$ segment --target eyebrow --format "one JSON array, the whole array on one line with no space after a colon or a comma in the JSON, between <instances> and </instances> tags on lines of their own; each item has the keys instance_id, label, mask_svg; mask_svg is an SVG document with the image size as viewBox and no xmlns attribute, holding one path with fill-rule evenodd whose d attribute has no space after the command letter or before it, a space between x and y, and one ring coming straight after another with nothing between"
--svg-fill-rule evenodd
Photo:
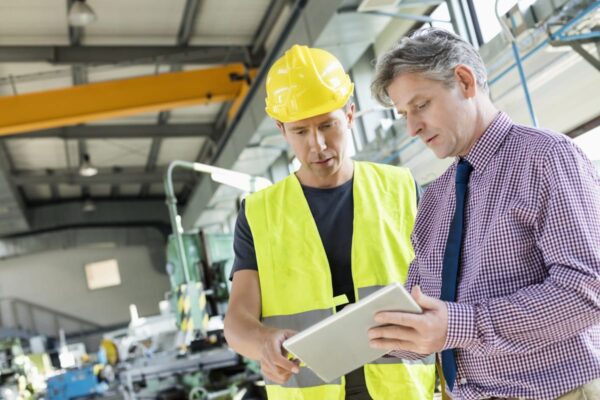
<instances>
[{"instance_id":1,"label":"eyebrow","mask_svg":"<svg viewBox=\"0 0 600 400\"><path fill-rule=\"evenodd\" d=\"M318 124L319 126L325 124L335 122L336 119L334 118L330 118L326 120L321 122Z\"/></svg>"},{"instance_id":2,"label":"eyebrow","mask_svg":"<svg viewBox=\"0 0 600 400\"><path fill-rule=\"evenodd\" d=\"M290 131L298 131L306 128L304 127L306 126L297 126L289 128Z\"/></svg>"},{"instance_id":3,"label":"eyebrow","mask_svg":"<svg viewBox=\"0 0 600 400\"><path fill-rule=\"evenodd\" d=\"M421 98L424 97L421 93L414 95L411 99L407 104L407 106L411 106ZM400 113L405 112L403 111L397 111Z\"/></svg>"},{"instance_id":4,"label":"eyebrow","mask_svg":"<svg viewBox=\"0 0 600 400\"><path fill-rule=\"evenodd\" d=\"M302 125L301 126L297 126L289 128L290 131L297 131L301 130L306 129L306 126ZM320 126L324 124L331 123L335 121L335 118L330 118L328 119L323 121L318 124Z\"/></svg>"}]
</instances>

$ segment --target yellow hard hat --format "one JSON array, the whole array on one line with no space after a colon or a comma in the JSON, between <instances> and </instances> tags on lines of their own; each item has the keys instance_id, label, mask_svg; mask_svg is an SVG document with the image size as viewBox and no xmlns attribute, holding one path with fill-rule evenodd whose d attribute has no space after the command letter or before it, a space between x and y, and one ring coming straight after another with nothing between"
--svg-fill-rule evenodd
<instances>
[{"instance_id":1,"label":"yellow hard hat","mask_svg":"<svg viewBox=\"0 0 600 400\"><path fill-rule=\"evenodd\" d=\"M279 59L275 62L269 71L266 82L266 111L269 116L276 120L283 122L292 122L331 112L344 106L352 94L354 86L340 62L329 52L319 49L298 45L294 45Z\"/></svg>"}]
</instances>

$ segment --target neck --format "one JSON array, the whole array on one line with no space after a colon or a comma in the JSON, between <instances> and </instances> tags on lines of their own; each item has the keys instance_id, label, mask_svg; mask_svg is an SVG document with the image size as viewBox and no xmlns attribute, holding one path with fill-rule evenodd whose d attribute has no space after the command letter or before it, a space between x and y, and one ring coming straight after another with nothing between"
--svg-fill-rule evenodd
<instances>
[{"instance_id":1,"label":"neck","mask_svg":"<svg viewBox=\"0 0 600 400\"><path fill-rule=\"evenodd\" d=\"M469 142L464 151L458 155L462 157L467 155L485 132L495 118L499 111L491 102L488 98L484 98L478 105L475 111L475 117L473 123L473 133Z\"/></svg>"},{"instance_id":2,"label":"neck","mask_svg":"<svg viewBox=\"0 0 600 400\"><path fill-rule=\"evenodd\" d=\"M346 158L339 170L331 175L325 176L319 176L301 168L296 172L296 176L302 185L317 188L331 188L339 186L349 181L353 175L354 165L351 159Z\"/></svg>"}]
</instances>

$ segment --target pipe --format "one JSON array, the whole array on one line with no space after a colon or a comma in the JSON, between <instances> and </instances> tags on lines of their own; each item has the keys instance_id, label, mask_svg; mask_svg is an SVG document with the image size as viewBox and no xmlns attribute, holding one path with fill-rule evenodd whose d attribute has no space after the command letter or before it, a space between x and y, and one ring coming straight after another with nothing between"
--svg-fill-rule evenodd
<instances>
[{"instance_id":1,"label":"pipe","mask_svg":"<svg viewBox=\"0 0 600 400\"><path fill-rule=\"evenodd\" d=\"M466 1L473 25L474 32L476 37L478 46L482 46L484 42L479 21L477 17L474 2L473 0L468 0Z\"/></svg>"},{"instance_id":2,"label":"pipe","mask_svg":"<svg viewBox=\"0 0 600 400\"><path fill-rule=\"evenodd\" d=\"M516 62L522 86L524 91L525 97L526 102L531 119L534 127L538 127L538 122L537 117L534 110L528 87L527 82L519 52L516 42L512 40L511 45Z\"/></svg>"},{"instance_id":3,"label":"pipe","mask_svg":"<svg viewBox=\"0 0 600 400\"><path fill-rule=\"evenodd\" d=\"M451 23L451 21L449 20L436 19L428 16L415 15L411 14L400 13L396 13L381 11L367 11L363 14L368 14L372 15L389 17L393 18L409 20L427 23L437 22L442 23Z\"/></svg>"},{"instance_id":4,"label":"pipe","mask_svg":"<svg viewBox=\"0 0 600 400\"><path fill-rule=\"evenodd\" d=\"M172 176L174 169L179 168L194 170L194 164L190 162L180 161L171 161L165 174L164 183L166 198L166 202L174 235L176 240L175 242L177 251L183 270L186 283L191 281L188 270L187 261L185 256L183 240L183 228L181 224L181 220L177 212L177 199L175 195Z\"/></svg>"},{"instance_id":5,"label":"pipe","mask_svg":"<svg viewBox=\"0 0 600 400\"><path fill-rule=\"evenodd\" d=\"M524 92L526 102L530 116L534 127L538 127L538 121L533 105L528 87L527 80L523 67L516 40L511 34L512 39L511 44L512 49L515 60ZM511 21L514 30L516 27L516 22L513 16L511 16Z\"/></svg>"},{"instance_id":6,"label":"pipe","mask_svg":"<svg viewBox=\"0 0 600 400\"><path fill-rule=\"evenodd\" d=\"M595 32L590 32L581 34L573 35L561 35L557 38L562 42L568 42L585 40L594 39L600 39L600 31L593 31Z\"/></svg>"}]
</instances>

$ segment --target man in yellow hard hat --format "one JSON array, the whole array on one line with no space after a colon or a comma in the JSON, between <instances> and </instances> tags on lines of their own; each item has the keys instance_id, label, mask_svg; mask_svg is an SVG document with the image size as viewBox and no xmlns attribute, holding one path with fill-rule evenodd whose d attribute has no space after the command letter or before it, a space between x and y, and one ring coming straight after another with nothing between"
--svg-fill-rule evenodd
<instances>
[{"instance_id":1,"label":"man in yellow hard hat","mask_svg":"<svg viewBox=\"0 0 600 400\"><path fill-rule=\"evenodd\" d=\"M416 212L417 188L408 169L351 161L348 150L355 105L350 101L354 86L338 60L327 51L295 45L270 68L267 80L266 112L272 117L301 164L298 171L272 186L247 197L240 211L235 229L234 248L236 257L232 274L232 290L225 325L225 334L230 346L241 354L260 362L269 398L278 400L293 399L432 399L434 380L433 356L410 362L392 358L382 358L331 383L324 383L311 371L288 358L281 344L287 338L387 284L405 281L409 264L413 257L410 238Z\"/></svg>"}]
</instances>

